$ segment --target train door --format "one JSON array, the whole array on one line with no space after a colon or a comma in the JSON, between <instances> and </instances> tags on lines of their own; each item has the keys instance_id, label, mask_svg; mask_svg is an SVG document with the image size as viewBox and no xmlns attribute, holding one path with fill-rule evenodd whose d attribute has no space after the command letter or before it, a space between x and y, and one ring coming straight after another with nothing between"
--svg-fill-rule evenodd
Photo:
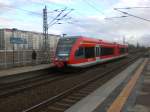
<instances>
[{"instance_id":1,"label":"train door","mask_svg":"<svg viewBox=\"0 0 150 112\"><path fill-rule=\"evenodd\" d=\"M100 58L100 46L98 45L96 45L95 50L95 56L97 62Z\"/></svg>"}]
</instances>

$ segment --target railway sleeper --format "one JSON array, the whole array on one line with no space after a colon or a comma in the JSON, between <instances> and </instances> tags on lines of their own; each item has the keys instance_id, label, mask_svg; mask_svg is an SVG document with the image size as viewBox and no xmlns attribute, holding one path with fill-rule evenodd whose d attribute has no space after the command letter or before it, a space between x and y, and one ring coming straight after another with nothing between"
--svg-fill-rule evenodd
<instances>
[{"instance_id":1,"label":"railway sleeper","mask_svg":"<svg viewBox=\"0 0 150 112\"><path fill-rule=\"evenodd\" d=\"M58 103L55 103L49 106L51 107L55 108L53 107L58 108L65 109L69 107L70 105L65 103L61 103L57 102Z\"/></svg>"},{"instance_id":2,"label":"railway sleeper","mask_svg":"<svg viewBox=\"0 0 150 112\"><path fill-rule=\"evenodd\" d=\"M66 98L61 101L64 101L70 103L75 103L77 101L72 99Z\"/></svg>"},{"instance_id":3,"label":"railway sleeper","mask_svg":"<svg viewBox=\"0 0 150 112\"><path fill-rule=\"evenodd\" d=\"M92 89L97 87L99 85L95 82L92 83L92 84L85 88L86 89Z\"/></svg>"},{"instance_id":4,"label":"railway sleeper","mask_svg":"<svg viewBox=\"0 0 150 112\"><path fill-rule=\"evenodd\" d=\"M88 90L93 89L94 89L98 86L96 85L91 87L87 87L84 89L90 89Z\"/></svg>"},{"instance_id":5,"label":"railway sleeper","mask_svg":"<svg viewBox=\"0 0 150 112\"><path fill-rule=\"evenodd\" d=\"M76 100L80 100L81 98L82 97L72 96L67 97L70 99Z\"/></svg>"},{"instance_id":6,"label":"railway sleeper","mask_svg":"<svg viewBox=\"0 0 150 112\"><path fill-rule=\"evenodd\" d=\"M86 88L86 89L81 90L89 93L95 90L95 88L89 88L91 89Z\"/></svg>"},{"instance_id":7,"label":"railway sleeper","mask_svg":"<svg viewBox=\"0 0 150 112\"><path fill-rule=\"evenodd\" d=\"M76 102L69 102L65 100L62 100L58 102L60 103L70 107L70 105L74 104Z\"/></svg>"},{"instance_id":8,"label":"railway sleeper","mask_svg":"<svg viewBox=\"0 0 150 112\"><path fill-rule=\"evenodd\" d=\"M62 108L58 108L54 106L50 106L50 108L49 106L47 110L49 110L44 112L64 112L64 109Z\"/></svg>"},{"instance_id":9,"label":"railway sleeper","mask_svg":"<svg viewBox=\"0 0 150 112\"><path fill-rule=\"evenodd\" d=\"M66 107L69 107L70 105L66 103L64 103L60 101L61 102L57 102L54 104L58 105L62 105Z\"/></svg>"},{"instance_id":10,"label":"railway sleeper","mask_svg":"<svg viewBox=\"0 0 150 112\"><path fill-rule=\"evenodd\" d=\"M89 94L89 91L86 91L82 90L80 91L79 92L79 93L87 95Z\"/></svg>"},{"instance_id":11,"label":"railway sleeper","mask_svg":"<svg viewBox=\"0 0 150 112\"><path fill-rule=\"evenodd\" d=\"M75 93L71 96L83 97L87 96L86 95L81 93Z\"/></svg>"}]
</instances>

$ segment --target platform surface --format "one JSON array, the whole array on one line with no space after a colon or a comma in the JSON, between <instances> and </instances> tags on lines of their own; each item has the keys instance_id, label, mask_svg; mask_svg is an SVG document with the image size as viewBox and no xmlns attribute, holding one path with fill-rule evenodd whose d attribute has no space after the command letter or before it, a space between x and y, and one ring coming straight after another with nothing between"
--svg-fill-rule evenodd
<instances>
[{"instance_id":1,"label":"platform surface","mask_svg":"<svg viewBox=\"0 0 150 112\"><path fill-rule=\"evenodd\" d=\"M135 101L133 106L128 109L128 112L150 112L150 58L149 60L146 67L145 68L142 74L141 80L140 83L140 88L137 89L139 90L136 90L137 95L138 94Z\"/></svg>"},{"instance_id":2,"label":"platform surface","mask_svg":"<svg viewBox=\"0 0 150 112\"><path fill-rule=\"evenodd\" d=\"M138 60L127 68L112 79L99 88L89 95L78 102L67 110L64 112L103 112L107 111L109 107L108 108L101 106L108 98L116 88L120 88L119 87L127 78L132 77L133 73L144 61L144 59L142 58ZM100 107L103 108L105 109L100 109ZM110 103L109 105L111 105Z\"/></svg>"},{"instance_id":3,"label":"platform surface","mask_svg":"<svg viewBox=\"0 0 150 112\"><path fill-rule=\"evenodd\" d=\"M24 73L34 71L45 69L49 68L55 65L52 64L43 64L39 65L29 66L19 67L8 69L0 70L0 77L3 77L12 75Z\"/></svg>"}]
</instances>

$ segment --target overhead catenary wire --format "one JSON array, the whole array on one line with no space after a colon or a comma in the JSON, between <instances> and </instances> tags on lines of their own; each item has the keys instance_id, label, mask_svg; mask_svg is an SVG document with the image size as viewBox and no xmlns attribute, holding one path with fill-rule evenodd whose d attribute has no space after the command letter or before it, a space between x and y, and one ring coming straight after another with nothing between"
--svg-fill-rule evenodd
<instances>
[{"instance_id":1,"label":"overhead catenary wire","mask_svg":"<svg viewBox=\"0 0 150 112\"><path fill-rule=\"evenodd\" d=\"M64 19L64 18L68 16L68 14L72 12L74 9L71 9L70 11L66 13L62 16L60 18L54 19L57 20L52 23L51 25L50 23L48 27L54 26L53 25L58 23L59 21Z\"/></svg>"},{"instance_id":2,"label":"overhead catenary wire","mask_svg":"<svg viewBox=\"0 0 150 112\"><path fill-rule=\"evenodd\" d=\"M125 18L130 16L113 16L115 17L111 17L103 18L109 20L110 19L121 18Z\"/></svg>"},{"instance_id":3,"label":"overhead catenary wire","mask_svg":"<svg viewBox=\"0 0 150 112\"><path fill-rule=\"evenodd\" d=\"M24 9L22 8L10 6L4 5L6 6L2 6L10 9L12 9L19 10L27 13L41 16L42 15L42 11L41 13L37 11L33 11ZM46 12L49 13L59 12L64 9L56 9Z\"/></svg>"},{"instance_id":4,"label":"overhead catenary wire","mask_svg":"<svg viewBox=\"0 0 150 112\"><path fill-rule=\"evenodd\" d=\"M20 8L7 6L2 6L10 9L11 9L23 11L23 12L34 15L41 17L42 15L42 13L37 12L24 9ZM65 9L55 9L51 11L47 12L50 13L59 12L59 13L55 18L50 21L49 25L51 24L55 25L52 23L56 20L57 22L57 19L62 15L60 14L64 14L62 13L67 10L67 7L63 8ZM69 9L68 8L68 10L69 10Z\"/></svg>"},{"instance_id":5,"label":"overhead catenary wire","mask_svg":"<svg viewBox=\"0 0 150 112\"><path fill-rule=\"evenodd\" d=\"M34 15L41 17L42 13L41 11L41 13L39 12L28 10L22 8L10 6L5 6L7 5L3 6L4 7L11 9L23 11L23 12ZM59 11L59 9L55 9L49 12L47 13L53 13Z\"/></svg>"},{"instance_id":6,"label":"overhead catenary wire","mask_svg":"<svg viewBox=\"0 0 150 112\"><path fill-rule=\"evenodd\" d=\"M34 14L38 15L42 15L42 13L40 13L28 10L24 9L11 6L5 6L7 5L3 6L4 7L11 9L19 10L23 11L27 13L33 14L36 15Z\"/></svg>"},{"instance_id":7,"label":"overhead catenary wire","mask_svg":"<svg viewBox=\"0 0 150 112\"><path fill-rule=\"evenodd\" d=\"M145 21L150 22L150 20L148 19L143 18L139 16L134 15L124 11L119 10L118 8L115 8L113 9L124 14L130 16L140 19Z\"/></svg>"},{"instance_id":8,"label":"overhead catenary wire","mask_svg":"<svg viewBox=\"0 0 150 112\"><path fill-rule=\"evenodd\" d=\"M124 7L122 8L115 8L118 9L137 9L146 8L150 8L150 7Z\"/></svg>"},{"instance_id":9,"label":"overhead catenary wire","mask_svg":"<svg viewBox=\"0 0 150 112\"><path fill-rule=\"evenodd\" d=\"M105 16L103 12L97 8L92 4L88 1L87 0L83 0L85 3L95 10L101 14Z\"/></svg>"},{"instance_id":10,"label":"overhead catenary wire","mask_svg":"<svg viewBox=\"0 0 150 112\"><path fill-rule=\"evenodd\" d=\"M59 14L56 14L58 15L47 24L49 25L53 24L51 23L58 19L58 17L62 16L61 15L67 8L65 6L65 8L61 10Z\"/></svg>"}]
</instances>

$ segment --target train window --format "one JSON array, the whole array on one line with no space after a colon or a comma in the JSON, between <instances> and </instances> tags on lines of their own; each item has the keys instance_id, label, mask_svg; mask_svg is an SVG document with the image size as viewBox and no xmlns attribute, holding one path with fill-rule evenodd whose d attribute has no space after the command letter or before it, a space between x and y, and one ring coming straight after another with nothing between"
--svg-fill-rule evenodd
<instances>
[{"instance_id":1,"label":"train window","mask_svg":"<svg viewBox=\"0 0 150 112\"><path fill-rule=\"evenodd\" d=\"M114 48L109 48L101 47L101 56L108 55L113 55L114 53Z\"/></svg>"},{"instance_id":2,"label":"train window","mask_svg":"<svg viewBox=\"0 0 150 112\"><path fill-rule=\"evenodd\" d=\"M126 48L120 48L120 54L122 54L126 53Z\"/></svg>"},{"instance_id":3,"label":"train window","mask_svg":"<svg viewBox=\"0 0 150 112\"><path fill-rule=\"evenodd\" d=\"M77 58L84 58L84 48L82 47L78 47L80 48L76 51L75 56Z\"/></svg>"},{"instance_id":4,"label":"train window","mask_svg":"<svg viewBox=\"0 0 150 112\"><path fill-rule=\"evenodd\" d=\"M60 56L58 57L63 56L67 56L68 57L70 53L72 46L75 42L76 40L76 38L60 38L57 46L56 52L56 56Z\"/></svg>"},{"instance_id":5,"label":"train window","mask_svg":"<svg viewBox=\"0 0 150 112\"><path fill-rule=\"evenodd\" d=\"M126 52L128 53L128 48L126 48Z\"/></svg>"},{"instance_id":6,"label":"train window","mask_svg":"<svg viewBox=\"0 0 150 112\"><path fill-rule=\"evenodd\" d=\"M99 56L101 56L101 48L99 48Z\"/></svg>"},{"instance_id":7,"label":"train window","mask_svg":"<svg viewBox=\"0 0 150 112\"><path fill-rule=\"evenodd\" d=\"M94 58L95 56L95 47L85 47L85 58Z\"/></svg>"},{"instance_id":8,"label":"train window","mask_svg":"<svg viewBox=\"0 0 150 112\"><path fill-rule=\"evenodd\" d=\"M96 56L97 58L100 54L100 50L99 47L96 47Z\"/></svg>"}]
</instances>

